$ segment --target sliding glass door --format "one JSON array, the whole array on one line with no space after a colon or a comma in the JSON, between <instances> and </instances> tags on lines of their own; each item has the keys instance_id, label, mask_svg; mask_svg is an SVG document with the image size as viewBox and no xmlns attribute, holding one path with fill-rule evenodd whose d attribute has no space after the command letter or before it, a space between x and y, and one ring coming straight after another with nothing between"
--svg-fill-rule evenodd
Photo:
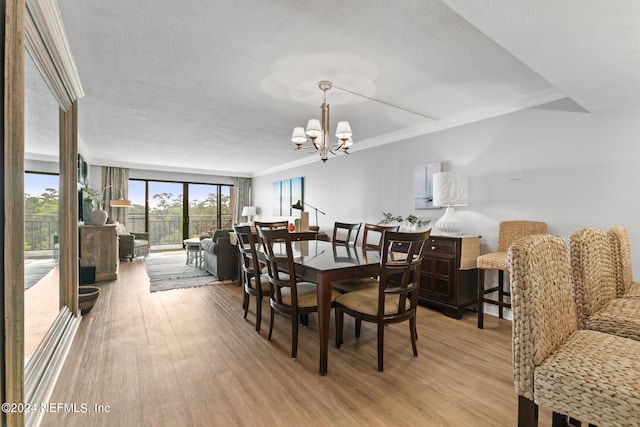
<instances>
[{"instance_id":1,"label":"sliding glass door","mask_svg":"<svg viewBox=\"0 0 640 427\"><path fill-rule=\"evenodd\" d=\"M136 232L149 231L151 247L162 248L181 246L184 239L206 235L220 228L231 228L233 221L233 213L234 207L232 186L228 185L179 182L171 182L131 179L129 183L129 197L132 202L132 207L127 210L127 228L131 231Z\"/></svg>"}]
</instances>

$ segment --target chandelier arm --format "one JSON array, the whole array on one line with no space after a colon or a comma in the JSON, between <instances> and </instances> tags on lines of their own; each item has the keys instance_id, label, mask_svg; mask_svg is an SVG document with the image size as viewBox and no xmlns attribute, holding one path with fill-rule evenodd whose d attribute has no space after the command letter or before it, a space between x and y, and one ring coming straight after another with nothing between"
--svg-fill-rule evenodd
<instances>
[{"instance_id":1,"label":"chandelier arm","mask_svg":"<svg viewBox=\"0 0 640 427\"><path fill-rule=\"evenodd\" d=\"M416 111L401 107L392 103L373 98L365 95L360 94L356 92L343 88L334 85L331 87L360 97L392 107L407 112L435 121L439 120L432 116L427 115Z\"/></svg>"},{"instance_id":2,"label":"chandelier arm","mask_svg":"<svg viewBox=\"0 0 640 427\"><path fill-rule=\"evenodd\" d=\"M317 149L314 146L306 145L298 148L299 147L295 147L293 150L295 151L300 150L304 150Z\"/></svg>"}]
</instances>

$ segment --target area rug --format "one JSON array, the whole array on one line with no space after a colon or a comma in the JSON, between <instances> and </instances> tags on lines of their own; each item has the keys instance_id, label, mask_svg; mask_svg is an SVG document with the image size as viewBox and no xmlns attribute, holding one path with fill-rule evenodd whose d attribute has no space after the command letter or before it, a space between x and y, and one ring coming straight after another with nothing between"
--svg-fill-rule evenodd
<instances>
[{"instance_id":1,"label":"area rug","mask_svg":"<svg viewBox=\"0 0 640 427\"><path fill-rule=\"evenodd\" d=\"M34 285L45 276L57 265L58 261L50 259L43 260L36 260L29 262L25 263L24 268L24 288L27 289Z\"/></svg>"},{"instance_id":2,"label":"area rug","mask_svg":"<svg viewBox=\"0 0 640 427\"><path fill-rule=\"evenodd\" d=\"M144 262L146 270L150 280L150 291L153 292L184 288L197 287L216 283L220 283L215 277L209 274L206 270L196 267L192 264L185 264L186 258L186 254L171 254L155 253L149 255Z\"/></svg>"}]
</instances>

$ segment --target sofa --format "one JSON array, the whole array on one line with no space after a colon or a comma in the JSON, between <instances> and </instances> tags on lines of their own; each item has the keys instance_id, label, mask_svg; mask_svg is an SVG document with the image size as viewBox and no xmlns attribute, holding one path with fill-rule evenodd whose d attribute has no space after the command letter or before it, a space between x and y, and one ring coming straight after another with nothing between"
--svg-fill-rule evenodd
<instances>
[{"instance_id":1,"label":"sofa","mask_svg":"<svg viewBox=\"0 0 640 427\"><path fill-rule=\"evenodd\" d=\"M238 266L238 250L236 246L231 243L230 236L231 230L216 230L211 238L205 238L201 240L201 246L203 253L203 265L205 269L219 280L235 280L237 276Z\"/></svg>"},{"instance_id":2,"label":"sofa","mask_svg":"<svg viewBox=\"0 0 640 427\"><path fill-rule=\"evenodd\" d=\"M149 232L129 232L124 225L125 224L118 223L116 227L119 241L119 258L123 260L127 259L131 260L137 257L146 257L149 253Z\"/></svg>"}]
</instances>

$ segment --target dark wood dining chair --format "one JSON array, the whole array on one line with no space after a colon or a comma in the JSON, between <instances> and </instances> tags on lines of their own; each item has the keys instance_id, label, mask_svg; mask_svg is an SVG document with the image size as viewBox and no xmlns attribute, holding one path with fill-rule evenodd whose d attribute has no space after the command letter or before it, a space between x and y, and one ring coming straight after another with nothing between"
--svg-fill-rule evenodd
<instances>
[{"instance_id":1,"label":"dark wood dining chair","mask_svg":"<svg viewBox=\"0 0 640 427\"><path fill-rule=\"evenodd\" d=\"M431 230L418 233L384 232L380 273L377 292L369 290L356 291L339 295L335 300L336 338L335 345L338 349L343 342L343 334L344 312L358 320L377 324L378 360L378 370L383 371L384 338L385 326L389 324L409 321L412 348L414 356L418 356L417 347L416 312L420 282L420 269L422 261L422 252ZM397 244L404 248L402 253L391 251Z\"/></svg>"},{"instance_id":2,"label":"dark wood dining chair","mask_svg":"<svg viewBox=\"0 0 640 427\"><path fill-rule=\"evenodd\" d=\"M270 285L270 326L268 339L271 339L274 323L275 311L291 316L292 337L291 358L297 357L298 332L298 319L318 310L316 283L297 280L295 274L293 254L289 232L285 229L269 230L259 226L258 231L260 240L264 251ZM332 292L331 300L333 305L338 292Z\"/></svg>"},{"instance_id":3,"label":"dark wood dining chair","mask_svg":"<svg viewBox=\"0 0 640 427\"><path fill-rule=\"evenodd\" d=\"M335 222L333 231L332 242L335 244L344 244L352 246L355 246L362 223L351 223Z\"/></svg>"},{"instance_id":4,"label":"dark wood dining chair","mask_svg":"<svg viewBox=\"0 0 640 427\"><path fill-rule=\"evenodd\" d=\"M287 229L288 231L289 222L287 221L273 221L269 222L263 221L254 221L254 226L255 224L256 229L261 228L273 230L274 229Z\"/></svg>"},{"instance_id":5,"label":"dark wood dining chair","mask_svg":"<svg viewBox=\"0 0 640 427\"><path fill-rule=\"evenodd\" d=\"M262 299L269 296L269 280L268 275L261 273L257 252L257 246L258 242L257 237L252 231L250 226L234 226L233 228L237 238L240 256L244 287L243 301L242 306L244 310L244 317L246 320L251 297L254 296L256 303L256 331L260 332L262 312Z\"/></svg>"},{"instance_id":6,"label":"dark wood dining chair","mask_svg":"<svg viewBox=\"0 0 640 427\"><path fill-rule=\"evenodd\" d=\"M396 232L399 230L399 225L386 225L364 223L363 239L362 244L364 250L371 250L371 249L380 251L383 241L383 235L385 231L389 231Z\"/></svg>"},{"instance_id":7,"label":"dark wood dining chair","mask_svg":"<svg viewBox=\"0 0 640 427\"><path fill-rule=\"evenodd\" d=\"M376 251L380 253L383 241L383 236L385 231L398 231L400 225L387 225L371 224L365 223L364 227L362 243L363 253L367 251ZM372 278L350 279L332 283L333 288L339 292L344 293L368 289L377 289L378 285L378 278ZM357 322L358 335L359 337L359 322Z\"/></svg>"}]
</instances>

